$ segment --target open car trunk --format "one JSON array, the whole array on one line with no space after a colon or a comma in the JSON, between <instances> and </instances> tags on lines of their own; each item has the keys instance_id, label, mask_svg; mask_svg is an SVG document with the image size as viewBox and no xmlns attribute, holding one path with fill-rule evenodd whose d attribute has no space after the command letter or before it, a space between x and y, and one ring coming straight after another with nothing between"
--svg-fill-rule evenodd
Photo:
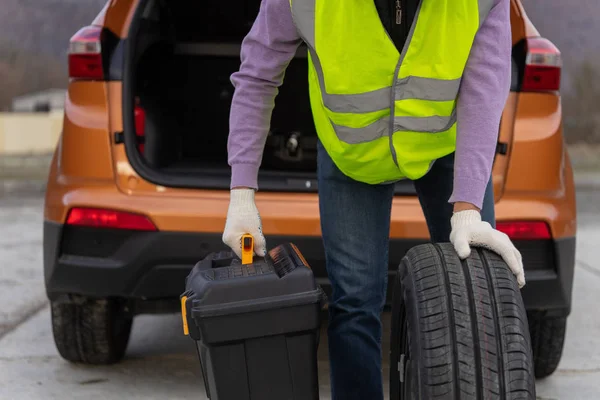
<instances>
[{"instance_id":1,"label":"open car trunk","mask_svg":"<svg viewBox=\"0 0 600 400\"><path fill-rule=\"evenodd\" d=\"M206 2L142 0L132 22L128 45L125 52L124 77L124 133L127 155L132 165L143 178L163 186L195 188L228 189L230 181L230 168L227 161L227 148L230 108L234 89L229 77L239 69L241 44L259 10L260 0L240 1L235 5L214 0ZM300 51L286 72L285 82L277 98L259 177L260 190L293 191L316 191L316 150L317 138L309 105L306 51ZM139 136L140 126L133 115L143 111L143 136ZM139 138L143 137L143 149L139 151Z\"/></svg>"},{"instance_id":2,"label":"open car trunk","mask_svg":"<svg viewBox=\"0 0 600 400\"><path fill-rule=\"evenodd\" d=\"M144 137L143 158L146 164L158 174L172 177L162 185L202 187L210 186L228 188L230 177L230 169L227 162L227 148L230 108L234 89L229 77L239 68L239 44L185 43L155 43L142 54L137 64L135 80L135 101L144 112ZM314 189L316 174L316 149L317 139L308 104L306 59L298 58L291 63L286 75L286 81L277 97L270 130L263 157L260 175L260 189L282 190Z\"/></svg>"}]
</instances>

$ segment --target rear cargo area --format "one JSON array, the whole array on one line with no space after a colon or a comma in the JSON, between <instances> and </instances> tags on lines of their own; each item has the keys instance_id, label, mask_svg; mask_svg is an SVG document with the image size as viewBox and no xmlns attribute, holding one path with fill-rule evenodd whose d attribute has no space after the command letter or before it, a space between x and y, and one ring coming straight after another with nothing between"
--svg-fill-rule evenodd
<instances>
[{"instance_id":1,"label":"rear cargo area","mask_svg":"<svg viewBox=\"0 0 600 400\"><path fill-rule=\"evenodd\" d=\"M231 103L234 89L230 79L232 74L239 70L241 44L258 13L260 1L245 1L235 5L214 1L203 2L193 1L170 2L149 0L141 2L136 18L137 29L132 29L133 54L126 55L126 62L131 63L130 74L123 77L133 82L130 95L124 97L124 101L132 102L143 110L144 119L142 160L146 168L152 168L154 178L164 176L166 181L157 183L176 186L179 179L196 179L196 184L187 184L183 186L227 188L229 184L230 169L227 163L227 144ZM286 71L285 81L276 99L270 130L262 162L260 179L261 189L286 190L316 190L316 134L310 110L307 81L308 68L305 51L301 49ZM126 135L133 134L126 124Z\"/></svg>"},{"instance_id":2,"label":"rear cargo area","mask_svg":"<svg viewBox=\"0 0 600 400\"><path fill-rule=\"evenodd\" d=\"M172 46L157 44L147 50L139 60L136 97L146 114L145 134L146 138L145 155L148 161L156 167L177 170L193 168L222 168L227 166L227 140L229 129L230 107L234 90L229 77L239 69L239 46L222 46L231 51L231 55L215 55L210 52L219 45L179 44ZM273 153L279 150L274 144L283 144L293 135L305 150L312 150L316 143L316 135L309 109L306 79L306 60L296 59L288 70L285 83L276 99L265 163L265 168L276 169L278 165L273 158L279 159L281 167L294 170L313 171L315 167L312 153L294 156L292 150L275 157Z\"/></svg>"}]
</instances>

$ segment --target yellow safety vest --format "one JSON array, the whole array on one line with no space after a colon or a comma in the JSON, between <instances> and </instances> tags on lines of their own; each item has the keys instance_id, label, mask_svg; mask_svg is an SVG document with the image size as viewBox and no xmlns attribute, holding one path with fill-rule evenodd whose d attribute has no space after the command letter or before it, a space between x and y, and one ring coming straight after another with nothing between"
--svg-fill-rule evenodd
<instances>
[{"instance_id":1,"label":"yellow safety vest","mask_svg":"<svg viewBox=\"0 0 600 400\"><path fill-rule=\"evenodd\" d=\"M421 0L403 51L399 53L382 24L373 0L290 0L294 22L309 51L309 83L311 107L318 135L329 155L342 172L353 179L370 184L393 182L404 178L417 179L425 175L435 160L453 152L456 144L456 103L461 80L475 36L493 4L493 0Z\"/></svg>"}]
</instances>

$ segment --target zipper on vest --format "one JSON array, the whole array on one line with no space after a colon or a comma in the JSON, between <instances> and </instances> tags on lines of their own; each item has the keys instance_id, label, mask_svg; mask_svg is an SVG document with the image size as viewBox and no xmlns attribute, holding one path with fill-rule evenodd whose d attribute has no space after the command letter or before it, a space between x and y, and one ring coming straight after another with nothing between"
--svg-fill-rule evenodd
<instances>
[{"instance_id":1,"label":"zipper on vest","mask_svg":"<svg viewBox=\"0 0 600 400\"><path fill-rule=\"evenodd\" d=\"M401 52L407 39L408 33L408 26L406 7L406 0L390 0L393 6L391 22L391 30L390 35L395 45L399 52Z\"/></svg>"}]
</instances>

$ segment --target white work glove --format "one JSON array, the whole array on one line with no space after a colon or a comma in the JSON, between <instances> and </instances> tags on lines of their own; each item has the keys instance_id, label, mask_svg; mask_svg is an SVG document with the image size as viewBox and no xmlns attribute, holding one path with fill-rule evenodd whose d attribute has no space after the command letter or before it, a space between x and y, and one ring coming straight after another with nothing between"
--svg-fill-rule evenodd
<instances>
[{"instance_id":1,"label":"white work glove","mask_svg":"<svg viewBox=\"0 0 600 400\"><path fill-rule=\"evenodd\" d=\"M481 216L479 212L475 210L467 210L454 213L451 219L451 230L450 240L454 247L460 259L464 259L468 258L471 252L470 246L482 247L490 250L501 256L510 269L515 275L520 288L525 285L525 279L522 258L520 253L515 247L509 237L504 233L492 228L490 224L481 220Z\"/></svg>"},{"instance_id":2,"label":"white work glove","mask_svg":"<svg viewBox=\"0 0 600 400\"><path fill-rule=\"evenodd\" d=\"M237 256L241 258L241 239L244 234L252 234L254 241L254 251L257 256L262 257L266 256L266 242L263 234L259 212L255 204L254 197L255 191L251 189L242 188L244 189L232 189L230 192L230 200L225 228L222 239L224 243L232 249Z\"/></svg>"}]
</instances>

